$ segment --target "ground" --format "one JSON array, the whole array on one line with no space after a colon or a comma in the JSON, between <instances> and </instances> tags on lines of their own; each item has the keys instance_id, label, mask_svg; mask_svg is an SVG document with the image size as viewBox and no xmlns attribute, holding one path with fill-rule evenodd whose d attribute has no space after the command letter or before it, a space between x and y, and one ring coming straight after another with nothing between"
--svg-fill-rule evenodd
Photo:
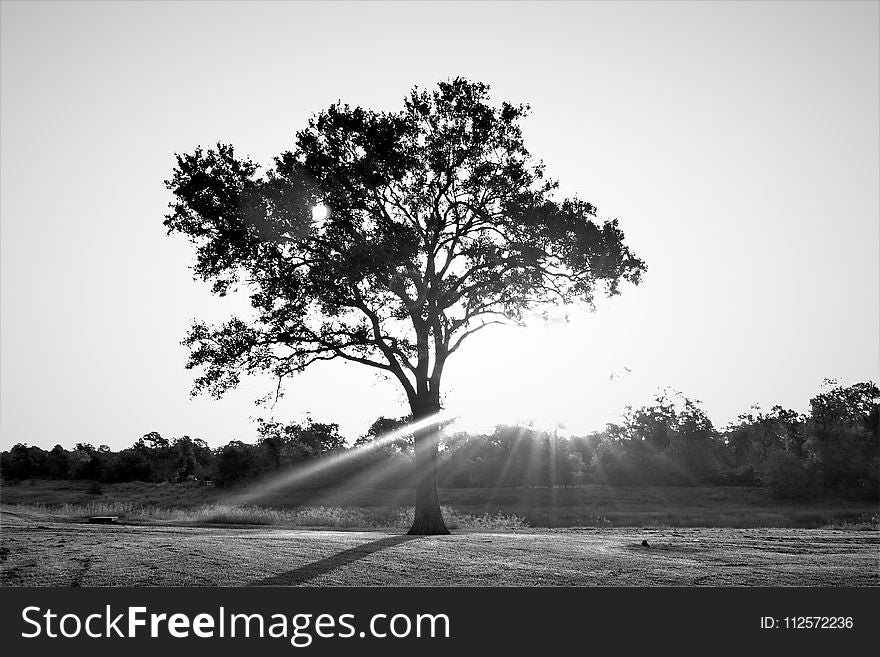
<instances>
[{"instance_id":1,"label":"ground","mask_svg":"<svg viewBox=\"0 0 880 657\"><path fill-rule=\"evenodd\" d=\"M876 530L687 528L632 528L534 529L512 532L463 531L443 537L411 537L385 531L351 531L239 527L205 527L154 525L94 525L6 511L0 518L0 580L4 586L235 586L258 585L501 586L877 586L880 582L878 555L880 536Z\"/></svg>"}]
</instances>

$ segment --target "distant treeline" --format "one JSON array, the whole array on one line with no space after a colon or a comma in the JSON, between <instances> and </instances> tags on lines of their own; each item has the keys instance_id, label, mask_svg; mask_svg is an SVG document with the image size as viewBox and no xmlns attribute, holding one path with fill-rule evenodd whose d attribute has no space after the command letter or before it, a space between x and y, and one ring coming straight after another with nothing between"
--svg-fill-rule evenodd
<instances>
[{"instance_id":1,"label":"distant treeline","mask_svg":"<svg viewBox=\"0 0 880 657\"><path fill-rule=\"evenodd\" d=\"M809 497L831 492L875 499L880 495L880 391L872 381L842 387L832 383L812 400L806 415L776 406L768 411L753 409L722 430L716 429L697 402L676 393L660 393L651 405L628 410L622 422L585 436L562 436L557 432L517 426L499 426L490 434L455 433L444 438L439 476L440 487L559 486L602 484L621 486L660 485L700 485L767 486L777 497ZM72 451L57 445L49 451L19 443L0 455L0 472L6 484L27 478L86 479L102 482L202 480L221 486L240 484L285 468L344 454L348 449L335 424L309 421L302 425L260 421L256 445L236 441L212 450L204 441L185 436L169 440L154 432L146 434L128 449L116 451L79 442ZM310 487L365 485L395 488L413 486L412 436L377 443L357 458L345 459L304 484ZM381 418L354 445L365 446L406 424L408 418Z\"/></svg>"}]
</instances>

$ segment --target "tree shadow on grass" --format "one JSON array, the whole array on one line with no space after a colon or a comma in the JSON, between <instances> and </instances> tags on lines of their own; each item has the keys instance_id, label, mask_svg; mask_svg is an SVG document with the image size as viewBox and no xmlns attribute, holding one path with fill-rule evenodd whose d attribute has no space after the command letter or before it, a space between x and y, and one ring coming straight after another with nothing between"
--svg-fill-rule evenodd
<instances>
[{"instance_id":1,"label":"tree shadow on grass","mask_svg":"<svg viewBox=\"0 0 880 657\"><path fill-rule=\"evenodd\" d=\"M292 586L304 584L320 576L360 560L376 552L419 538L418 536L402 535L396 535L368 542L345 550L320 560L306 564L296 569L256 581L251 583L250 586Z\"/></svg>"}]
</instances>

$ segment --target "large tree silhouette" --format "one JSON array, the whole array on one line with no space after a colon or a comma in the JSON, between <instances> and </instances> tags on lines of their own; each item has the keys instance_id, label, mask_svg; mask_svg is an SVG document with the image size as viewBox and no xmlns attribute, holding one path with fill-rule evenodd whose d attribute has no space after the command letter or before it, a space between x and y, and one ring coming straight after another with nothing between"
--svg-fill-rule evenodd
<instances>
[{"instance_id":1,"label":"large tree silhouette","mask_svg":"<svg viewBox=\"0 0 880 657\"><path fill-rule=\"evenodd\" d=\"M221 296L241 285L249 290L255 317L233 318L218 327L195 323L185 341L191 351L188 368L202 368L193 388L219 396L237 384L241 375L269 371L280 380L318 361L343 359L388 372L404 387L415 421L429 421L415 432L415 464L418 476L412 534L447 533L436 494L437 428L429 420L440 411L442 375L447 361L468 337L495 323L520 323L541 304L592 303L597 288L617 295L621 280L637 283L646 265L629 250L616 221L598 222L594 205L578 199L553 200L554 183L524 147L520 121L529 111L528 105L490 104L488 85L459 78L431 90L412 89L399 112L380 112L338 103L314 116L296 138L294 150L280 154L263 174L250 159L237 157L231 144L179 156L168 187L177 197L165 222L170 233L184 233L196 247L195 275L213 283L213 291ZM326 218L313 210L325 206Z\"/></svg>"}]
</instances>

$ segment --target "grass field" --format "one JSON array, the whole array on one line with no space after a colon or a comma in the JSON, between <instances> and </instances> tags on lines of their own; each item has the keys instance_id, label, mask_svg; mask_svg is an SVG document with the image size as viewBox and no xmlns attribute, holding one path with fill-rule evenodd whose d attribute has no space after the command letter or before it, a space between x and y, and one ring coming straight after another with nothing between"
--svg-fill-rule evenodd
<instances>
[{"instance_id":1,"label":"grass field","mask_svg":"<svg viewBox=\"0 0 880 657\"><path fill-rule=\"evenodd\" d=\"M243 586L247 585L550 586L789 586L878 586L878 531L846 530L698 528L636 528L530 529L515 531L462 530L448 537L407 537L400 532L285 529L270 527L209 527L150 525L96 525L54 519L44 513L4 512L0 516L0 583L5 586Z\"/></svg>"},{"instance_id":2,"label":"grass field","mask_svg":"<svg viewBox=\"0 0 880 657\"><path fill-rule=\"evenodd\" d=\"M586 486L570 488L441 489L440 500L457 527L477 527L474 520L500 516L509 520L501 526L560 527L770 527L815 528L831 526L876 527L877 503L829 498L782 502L772 499L765 489L742 487L630 487ZM205 518L207 508L224 505L224 499L235 493L194 483L174 484L125 483L101 485L101 495L89 494L91 481L30 481L0 488L0 501L5 505L48 505L59 509L67 505L67 515L86 515L86 505L103 505L104 513L145 519L151 515L160 520ZM259 507L251 511L252 524L279 524L346 527L399 527L406 507L412 504L413 491L392 489L341 489L326 491L298 488L275 493L259 500ZM333 509L311 523L293 521L303 507ZM248 522L239 511L234 522ZM509 519L521 519L521 525Z\"/></svg>"},{"instance_id":3,"label":"grass field","mask_svg":"<svg viewBox=\"0 0 880 657\"><path fill-rule=\"evenodd\" d=\"M278 585L457 585L548 586L759 585L877 586L880 567L876 505L833 499L781 504L757 488L661 488L469 489L440 491L452 536L412 538L402 534L411 521L411 490L290 490L261 499L259 506L237 507L224 503L230 492L196 484L123 484L102 486L98 495L88 482L33 481L0 488L0 581L5 586ZM119 525L86 524L89 515L118 515Z\"/></svg>"}]
</instances>

